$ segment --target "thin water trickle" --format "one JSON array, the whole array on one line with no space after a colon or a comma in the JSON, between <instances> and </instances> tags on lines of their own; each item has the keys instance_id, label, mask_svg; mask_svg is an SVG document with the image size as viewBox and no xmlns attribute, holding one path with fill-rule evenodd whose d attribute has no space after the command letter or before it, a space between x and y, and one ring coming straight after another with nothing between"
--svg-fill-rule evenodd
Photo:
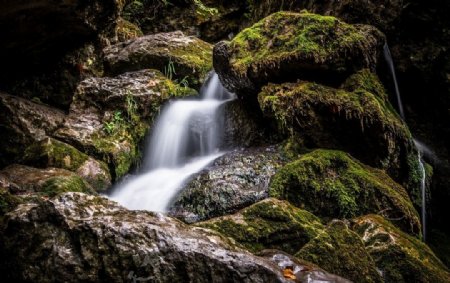
<instances>
[{"instance_id":1,"label":"thin water trickle","mask_svg":"<svg viewBox=\"0 0 450 283\"><path fill-rule=\"evenodd\" d=\"M395 68L391 53L389 47L387 43L385 43L383 51L385 59L387 63L393 79L395 90L397 101L397 102L399 113L402 119L405 120L405 116L399 88L398 83L396 76Z\"/></svg>"},{"instance_id":2,"label":"thin water trickle","mask_svg":"<svg viewBox=\"0 0 450 283\"><path fill-rule=\"evenodd\" d=\"M418 149L418 154L419 168L421 172L421 209L422 227L423 241L426 241L426 188L426 174L425 167L422 156L423 156L423 152L421 149L420 143L415 140L414 141L415 144Z\"/></svg>"},{"instance_id":3,"label":"thin water trickle","mask_svg":"<svg viewBox=\"0 0 450 283\"><path fill-rule=\"evenodd\" d=\"M113 190L110 198L130 209L138 209L165 212L170 202L190 176L202 169L222 154L219 149L219 140L222 128L219 109L221 105L234 97L220 83L217 74L213 74L201 91L201 100L179 100L170 102L162 112L156 123L149 143L144 154L143 167L143 173L130 178Z\"/></svg>"}]
</instances>

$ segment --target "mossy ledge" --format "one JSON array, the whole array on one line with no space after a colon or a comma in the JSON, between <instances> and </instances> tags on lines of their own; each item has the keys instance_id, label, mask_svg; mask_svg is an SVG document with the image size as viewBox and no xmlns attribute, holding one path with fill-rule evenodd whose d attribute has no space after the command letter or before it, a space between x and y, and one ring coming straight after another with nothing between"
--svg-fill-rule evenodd
<instances>
[{"instance_id":1,"label":"mossy ledge","mask_svg":"<svg viewBox=\"0 0 450 283\"><path fill-rule=\"evenodd\" d=\"M370 213L378 213L394 220L395 224L407 232L420 236L421 226L419 218L404 188L395 182L383 172L365 165L343 152L331 150L315 150L286 165L278 171L272 179L269 191L271 197L287 200L296 206L305 209L326 220L334 218L351 218Z\"/></svg>"}]
</instances>

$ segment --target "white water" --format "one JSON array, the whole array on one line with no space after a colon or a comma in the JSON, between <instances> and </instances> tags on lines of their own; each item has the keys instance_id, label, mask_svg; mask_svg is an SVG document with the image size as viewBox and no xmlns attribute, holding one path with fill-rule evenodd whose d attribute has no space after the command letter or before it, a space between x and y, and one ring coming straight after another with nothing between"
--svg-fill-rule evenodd
<instances>
[{"instance_id":1,"label":"white water","mask_svg":"<svg viewBox=\"0 0 450 283\"><path fill-rule=\"evenodd\" d=\"M191 175L201 170L222 154L219 149L219 145L222 127L219 110L220 105L233 98L220 83L218 77L215 73L201 90L202 100L182 100L172 101L163 111L157 121L148 145L145 152L143 164L143 172L137 176L131 177L114 190L110 198L133 210L148 210L162 212L167 210L170 203Z\"/></svg>"},{"instance_id":2,"label":"white water","mask_svg":"<svg viewBox=\"0 0 450 283\"><path fill-rule=\"evenodd\" d=\"M400 115L403 120L405 120L405 116L404 111L398 84L397 80L396 75L394 64L390 50L387 43L385 43L384 48L384 56L390 70L392 78L393 78L395 90L397 101L399 112Z\"/></svg>"},{"instance_id":3,"label":"white water","mask_svg":"<svg viewBox=\"0 0 450 283\"><path fill-rule=\"evenodd\" d=\"M423 241L426 241L426 173L425 168L422 157L423 153L421 149L421 144L415 140L413 141L418 149L419 170L420 169L422 175L421 178L421 209L422 227Z\"/></svg>"}]
</instances>

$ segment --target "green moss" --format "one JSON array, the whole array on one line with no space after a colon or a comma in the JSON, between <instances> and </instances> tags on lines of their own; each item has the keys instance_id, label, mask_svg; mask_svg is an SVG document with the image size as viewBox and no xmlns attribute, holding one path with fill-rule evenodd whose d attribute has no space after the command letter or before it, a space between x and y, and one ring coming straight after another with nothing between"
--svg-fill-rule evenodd
<instances>
[{"instance_id":1,"label":"green moss","mask_svg":"<svg viewBox=\"0 0 450 283\"><path fill-rule=\"evenodd\" d=\"M15 207L21 203L21 200L17 197L13 195L7 190L1 187L0 188L0 220L2 216L10 211L12 211Z\"/></svg>"},{"instance_id":2,"label":"green moss","mask_svg":"<svg viewBox=\"0 0 450 283\"><path fill-rule=\"evenodd\" d=\"M118 37L119 41L124 41L136 38L144 35L138 26L122 18L118 18L116 28L116 33Z\"/></svg>"},{"instance_id":3,"label":"green moss","mask_svg":"<svg viewBox=\"0 0 450 283\"><path fill-rule=\"evenodd\" d=\"M407 234L401 231L390 222L378 215L367 215L355 219L353 227L354 231L360 235L364 240L366 248L376 262L378 269L382 271L385 282L449 282L450 274L448 270L434 254L429 247L418 239Z\"/></svg>"},{"instance_id":4,"label":"green moss","mask_svg":"<svg viewBox=\"0 0 450 283\"><path fill-rule=\"evenodd\" d=\"M47 196L52 197L61 193L68 192L76 192L91 193L95 193L84 180L77 176L74 175L70 176L61 176L53 177L45 181L38 193Z\"/></svg>"},{"instance_id":5,"label":"green moss","mask_svg":"<svg viewBox=\"0 0 450 283\"><path fill-rule=\"evenodd\" d=\"M356 282L384 282L376 270L375 263L365 249L364 244L359 236L348 228L342 221L333 221L327 228L325 232L320 234L304 246L295 256L302 259L313 263L328 271Z\"/></svg>"},{"instance_id":6,"label":"green moss","mask_svg":"<svg viewBox=\"0 0 450 283\"><path fill-rule=\"evenodd\" d=\"M286 165L275 174L270 185L269 196L287 200L298 207L303 208L325 219L338 218L349 218L370 213L379 213L397 219L396 224L406 231L418 234L420 233L420 223L419 218L405 190L382 171L367 166L354 159L344 152L329 150L316 150Z\"/></svg>"},{"instance_id":7,"label":"green moss","mask_svg":"<svg viewBox=\"0 0 450 283\"><path fill-rule=\"evenodd\" d=\"M279 62L283 58L301 58L313 62L321 63L332 58L337 58L342 54L357 47L368 46L371 44L368 36L356 27L345 23L334 17L318 15L306 12L299 13L285 12L277 12L265 18L251 27L243 30L231 41L230 46L232 50L233 57L230 63L238 70L244 72L251 63L255 69L259 65Z\"/></svg>"},{"instance_id":8,"label":"green moss","mask_svg":"<svg viewBox=\"0 0 450 283\"><path fill-rule=\"evenodd\" d=\"M290 204L273 199L268 199L244 209L235 215L221 217L196 224L199 226L215 230L226 236L231 237L251 251L254 252L269 248L273 248L285 251L289 253L294 253L311 239L323 231L324 228L319 219L310 213L306 211L296 208Z\"/></svg>"}]
</instances>

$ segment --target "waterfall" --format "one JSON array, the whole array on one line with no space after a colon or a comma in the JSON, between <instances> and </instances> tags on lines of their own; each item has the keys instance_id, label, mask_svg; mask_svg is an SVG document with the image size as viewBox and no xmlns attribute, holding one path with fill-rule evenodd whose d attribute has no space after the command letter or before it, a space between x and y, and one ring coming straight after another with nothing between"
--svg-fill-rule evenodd
<instances>
[{"instance_id":1,"label":"waterfall","mask_svg":"<svg viewBox=\"0 0 450 283\"><path fill-rule=\"evenodd\" d=\"M223 154L219 149L220 136L222 128L219 110L219 106L234 97L221 84L215 72L201 89L201 100L182 100L170 101L157 120L148 144L144 152L144 158L141 174L129 178L112 191L110 198L130 209L139 210L137 209L165 212L173 199L191 175L201 170L215 159Z\"/></svg>"},{"instance_id":2,"label":"waterfall","mask_svg":"<svg viewBox=\"0 0 450 283\"><path fill-rule=\"evenodd\" d=\"M413 140L418 152L419 169L421 173L421 182L420 186L421 196L421 212L422 226L423 242L426 238L426 175L424 163L423 158L423 153L427 151L431 153L431 151L425 146L416 140L414 138ZM385 59L390 71L394 84L397 101L399 112L401 117L405 122L405 116L399 88L395 70L394 64L390 50L387 43L385 43L383 51Z\"/></svg>"},{"instance_id":3,"label":"waterfall","mask_svg":"<svg viewBox=\"0 0 450 283\"><path fill-rule=\"evenodd\" d=\"M389 47L387 43L385 43L383 50L385 60L386 60L388 66L394 83L395 90L399 112L400 115L403 120L405 120L405 116L403 108L403 106L400 93L394 65L394 64L391 53Z\"/></svg>"}]
</instances>

